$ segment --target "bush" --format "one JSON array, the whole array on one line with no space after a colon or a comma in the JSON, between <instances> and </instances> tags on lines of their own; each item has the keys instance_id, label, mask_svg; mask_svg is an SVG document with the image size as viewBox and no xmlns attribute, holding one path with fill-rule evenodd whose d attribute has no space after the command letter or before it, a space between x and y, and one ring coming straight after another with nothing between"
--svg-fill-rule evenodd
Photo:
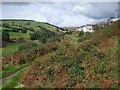
<instances>
[{"instance_id":1,"label":"bush","mask_svg":"<svg viewBox=\"0 0 120 90\"><path fill-rule=\"evenodd\" d=\"M84 32L82 31L81 30L78 34L78 36L80 36L84 35Z\"/></svg>"},{"instance_id":2,"label":"bush","mask_svg":"<svg viewBox=\"0 0 120 90\"><path fill-rule=\"evenodd\" d=\"M96 23L96 25L93 25L93 30L97 31L98 29L99 31L99 27Z\"/></svg>"},{"instance_id":3,"label":"bush","mask_svg":"<svg viewBox=\"0 0 120 90\"><path fill-rule=\"evenodd\" d=\"M30 25L30 23L26 23L26 25Z\"/></svg>"},{"instance_id":4,"label":"bush","mask_svg":"<svg viewBox=\"0 0 120 90\"><path fill-rule=\"evenodd\" d=\"M90 36L92 34L90 32L86 32L86 36Z\"/></svg>"},{"instance_id":5,"label":"bush","mask_svg":"<svg viewBox=\"0 0 120 90\"><path fill-rule=\"evenodd\" d=\"M40 32L37 32L37 31L33 33L30 33L30 39L35 40L39 40L40 38Z\"/></svg>"},{"instance_id":6,"label":"bush","mask_svg":"<svg viewBox=\"0 0 120 90\"><path fill-rule=\"evenodd\" d=\"M57 35L57 36L52 37L47 40L47 42L52 43L57 42L61 42L60 36Z\"/></svg>"},{"instance_id":7,"label":"bush","mask_svg":"<svg viewBox=\"0 0 120 90\"><path fill-rule=\"evenodd\" d=\"M85 75L84 74L84 68L79 66L76 64L76 65L70 68L70 73L72 77L75 77L80 75L81 76Z\"/></svg>"},{"instance_id":8,"label":"bush","mask_svg":"<svg viewBox=\"0 0 120 90\"><path fill-rule=\"evenodd\" d=\"M27 30L26 29L22 29L21 32L23 33L27 33Z\"/></svg>"},{"instance_id":9,"label":"bush","mask_svg":"<svg viewBox=\"0 0 120 90\"><path fill-rule=\"evenodd\" d=\"M1 30L8 32L12 31L9 29L11 28L4 28Z\"/></svg>"},{"instance_id":10,"label":"bush","mask_svg":"<svg viewBox=\"0 0 120 90\"><path fill-rule=\"evenodd\" d=\"M10 28L10 25L7 23L3 23L3 27L8 28Z\"/></svg>"},{"instance_id":11,"label":"bush","mask_svg":"<svg viewBox=\"0 0 120 90\"><path fill-rule=\"evenodd\" d=\"M66 34L71 35L72 33L72 31L67 31Z\"/></svg>"},{"instance_id":12,"label":"bush","mask_svg":"<svg viewBox=\"0 0 120 90\"><path fill-rule=\"evenodd\" d=\"M8 42L10 41L10 38L9 33L5 32L7 31L2 31L2 40Z\"/></svg>"},{"instance_id":13,"label":"bush","mask_svg":"<svg viewBox=\"0 0 120 90\"><path fill-rule=\"evenodd\" d=\"M34 33L30 33L30 39L33 40L39 40L39 42L44 43L46 43L46 40L54 36L55 36L55 34L49 31L44 31L40 32L36 31Z\"/></svg>"},{"instance_id":14,"label":"bush","mask_svg":"<svg viewBox=\"0 0 120 90\"><path fill-rule=\"evenodd\" d=\"M31 27L28 29L33 32L34 32L34 29Z\"/></svg>"},{"instance_id":15,"label":"bush","mask_svg":"<svg viewBox=\"0 0 120 90\"><path fill-rule=\"evenodd\" d=\"M19 50L23 50L32 48L38 45L37 43L33 42L29 42L24 44L20 46L19 45Z\"/></svg>"},{"instance_id":16,"label":"bush","mask_svg":"<svg viewBox=\"0 0 120 90\"><path fill-rule=\"evenodd\" d=\"M19 32L20 29L16 27L14 27L10 30L13 32Z\"/></svg>"},{"instance_id":17,"label":"bush","mask_svg":"<svg viewBox=\"0 0 120 90\"><path fill-rule=\"evenodd\" d=\"M71 79L68 80L65 85L67 87L73 87L75 84L75 80L71 78Z\"/></svg>"}]
</instances>

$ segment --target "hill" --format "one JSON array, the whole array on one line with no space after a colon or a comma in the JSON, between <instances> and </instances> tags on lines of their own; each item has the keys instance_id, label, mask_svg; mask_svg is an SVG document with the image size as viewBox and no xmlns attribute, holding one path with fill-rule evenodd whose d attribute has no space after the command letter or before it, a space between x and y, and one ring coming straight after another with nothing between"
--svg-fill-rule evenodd
<instances>
[{"instance_id":1,"label":"hill","mask_svg":"<svg viewBox=\"0 0 120 90\"><path fill-rule=\"evenodd\" d=\"M88 36L84 38L82 37L77 37L73 36L76 34L73 34L70 36L65 35L63 40L60 44L55 44L55 49L51 49L54 47L51 47L52 45L44 45L44 48L46 48L49 46L49 50L53 50L51 53L51 51L45 54L40 57L37 57L30 66L25 72L25 74L21 79L21 83L26 87L31 87L48 88L52 87L53 88L60 87L89 88L116 88L118 84L118 58L118 50L117 46L118 42L117 40L118 36L118 23L120 23L120 21L118 22L111 24L113 25L108 25L100 31L96 31L93 35ZM77 40L76 43L73 43L74 38L78 38L78 42ZM46 49L44 49L43 53L44 52L46 52ZM85 39L82 42L81 39Z\"/></svg>"},{"instance_id":2,"label":"hill","mask_svg":"<svg viewBox=\"0 0 120 90\"><path fill-rule=\"evenodd\" d=\"M64 33L64 30L62 28L48 23L35 21L33 20L29 20L13 19L2 19L4 20L0 20L1 24L0 27L2 31L3 36L2 39L3 39L2 46L8 48L6 47L10 47L13 48L10 46L21 46L17 44L28 42L34 42L35 40L39 43L44 43L51 40L47 40L49 39L55 37L53 36L57 36L60 35ZM19 49L12 50L12 51L8 53L7 51L8 50L3 48L3 53L4 51L3 55L7 55L12 52L17 52L15 51Z\"/></svg>"},{"instance_id":3,"label":"hill","mask_svg":"<svg viewBox=\"0 0 120 90\"><path fill-rule=\"evenodd\" d=\"M118 25L120 21L116 22L111 24L113 25L107 25L103 28L101 28L101 30L96 31L93 33L86 33L86 37L82 32L73 31L61 34L58 35L49 39L49 42L37 45L33 43L24 44L20 49L20 50L13 54L14 55L7 56L2 59L3 67L3 72L2 72L4 77L9 75L26 66L27 66L27 68L17 76L13 77L12 79L8 80L3 83L3 88L13 87L32 88L59 88L57 87L64 88L71 88L69 87L76 88L118 88L118 35Z\"/></svg>"}]
</instances>

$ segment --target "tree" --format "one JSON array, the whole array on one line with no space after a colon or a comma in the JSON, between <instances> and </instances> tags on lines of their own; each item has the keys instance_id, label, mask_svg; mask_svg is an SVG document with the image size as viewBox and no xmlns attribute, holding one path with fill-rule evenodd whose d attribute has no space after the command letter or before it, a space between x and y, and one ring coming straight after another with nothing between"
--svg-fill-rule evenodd
<instances>
[{"instance_id":1,"label":"tree","mask_svg":"<svg viewBox=\"0 0 120 90\"><path fill-rule=\"evenodd\" d=\"M97 24L93 26L93 28L95 31L99 30L99 28Z\"/></svg>"},{"instance_id":2,"label":"tree","mask_svg":"<svg viewBox=\"0 0 120 90\"><path fill-rule=\"evenodd\" d=\"M59 33L59 28L57 27L56 28L56 29Z\"/></svg>"},{"instance_id":3,"label":"tree","mask_svg":"<svg viewBox=\"0 0 120 90\"><path fill-rule=\"evenodd\" d=\"M82 31L81 30L78 34L78 36L80 36L84 35L84 32Z\"/></svg>"},{"instance_id":4,"label":"tree","mask_svg":"<svg viewBox=\"0 0 120 90\"><path fill-rule=\"evenodd\" d=\"M10 37L8 32L4 31L2 31L2 40L8 42L10 41Z\"/></svg>"},{"instance_id":5,"label":"tree","mask_svg":"<svg viewBox=\"0 0 120 90\"><path fill-rule=\"evenodd\" d=\"M12 27L11 30L13 32L19 32L20 29L16 27Z\"/></svg>"},{"instance_id":6,"label":"tree","mask_svg":"<svg viewBox=\"0 0 120 90\"><path fill-rule=\"evenodd\" d=\"M30 33L30 39L35 40L39 40L40 36L40 33L38 32L33 32L35 33Z\"/></svg>"},{"instance_id":7,"label":"tree","mask_svg":"<svg viewBox=\"0 0 120 90\"><path fill-rule=\"evenodd\" d=\"M28 29L33 32L34 32L34 29L31 27Z\"/></svg>"},{"instance_id":8,"label":"tree","mask_svg":"<svg viewBox=\"0 0 120 90\"><path fill-rule=\"evenodd\" d=\"M23 33L27 33L27 30L26 29L22 29L21 32Z\"/></svg>"},{"instance_id":9,"label":"tree","mask_svg":"<svg viewBox=\"0 0 120 90\"><path fill-rule=\"evenodd\" d=\"M7 23L3 23L3 27L8 28L10 28L10 25Z\"/></svg>"},{"instance_id":10,"label":"tree","mask_svg":"<svg viewBox=\"0 0 120 90\"><path fill-rule=\"evenodd\" d=\"M45 44L46 43L46 39L44 37L42 40L42 44Z\"/></svg>"}]
</instances>

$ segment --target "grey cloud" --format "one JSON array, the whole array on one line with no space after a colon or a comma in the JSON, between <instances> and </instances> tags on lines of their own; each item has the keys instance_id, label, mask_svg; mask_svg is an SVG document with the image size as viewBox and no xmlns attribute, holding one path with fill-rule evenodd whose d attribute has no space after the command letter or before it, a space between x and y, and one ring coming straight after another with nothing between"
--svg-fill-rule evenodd
<instances>
[{"instance_id":1,"label":"grey cloud","mask_svg":"<svg viewBox=\"0 0 120 90\"><path fill-rule=\"evenodd\" d=\"M87 3L82 5L80 4L81 5L77 5L73 8L73 12L75 12L77 14L82 14L89 17L97 19L100 19L112 17L114 16L115 10L117 7L117 2L109 2L105 3L107 2L103 2L95 3L97 2L93 2L91 3Z\"/></svg>"},{"instance_id":2,"label":"grey cloud","mask_svg":"<svg viewBox=\"0 0 120 90\"><path fill-rule=\"evenodd\" d=\"M98 2L94 3L84 2L49 2L41 2L43 3L37 2L31 3L4 3L3 6L3 18L27 18L39 21L47 22L58 25L59 26L78 26L89 23L93 23L103 21L112 16L114 16L114 12L116 8L116 3L112 3Z\"/></svg>"}]
</instances>

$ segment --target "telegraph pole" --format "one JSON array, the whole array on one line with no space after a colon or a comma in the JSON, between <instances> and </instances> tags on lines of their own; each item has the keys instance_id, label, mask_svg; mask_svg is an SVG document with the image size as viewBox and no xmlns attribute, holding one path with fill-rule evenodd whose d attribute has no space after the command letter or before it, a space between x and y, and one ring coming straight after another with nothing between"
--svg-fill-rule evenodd
<instances>
[{"instance_id":1,"label":"telegraph pole","mask_svg":"<svg viewBox=\"0 0 120 90\"><path fill-rule=\"evenodd\" d=\"M118 3L118 18L120 18L120 0Z\"/></svg>"}]
</instances>

